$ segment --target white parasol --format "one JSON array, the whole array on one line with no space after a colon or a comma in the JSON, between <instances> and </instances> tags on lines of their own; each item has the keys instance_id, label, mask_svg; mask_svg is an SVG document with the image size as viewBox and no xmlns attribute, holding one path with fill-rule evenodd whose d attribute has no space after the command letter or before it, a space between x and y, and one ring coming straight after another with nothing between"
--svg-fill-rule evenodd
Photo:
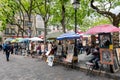
<instances>
[{"instance_id":1,"label":"white parasol","mask_svg":"<svg viewBox=\"0 0 120 80\"><path fill-rule=\"evenodd\" d=\"M43 39L36 37L32 37L34 38L30 38L29 40L34 41L43 41Z\"/></svg>"}]
</instances>

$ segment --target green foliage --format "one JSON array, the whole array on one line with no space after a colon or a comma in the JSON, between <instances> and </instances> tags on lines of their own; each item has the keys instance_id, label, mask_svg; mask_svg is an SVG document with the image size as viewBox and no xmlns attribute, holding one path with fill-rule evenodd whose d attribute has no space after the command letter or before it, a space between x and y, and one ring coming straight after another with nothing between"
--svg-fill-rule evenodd
<instances>
[{"instance_id":1,"label":"green foliage","mask_svg":"<svg viewBox=\"0 0 120 80\"><path fill-rule=\"evenodd\" d=\"M0 42L2 42L2 37L0 35Z\"/></svg>"},{"instance_id":2,"label":"green foliage","mask_svg":"<svg viewBox=\"0 0 120 80\"><path fill-rule=\"evenodd\" d=\"M17 6L14 1L15 0L3 0L1 1L0 2L0 21L2 21L2 23L0 27L0 31L2 31L6 28L6 24L14 23L15 19L14 17L17 10Z\"/></svg>"},{"instance_id":3,"label":"green foliage","mask_svg":"<svg viewBox=\"0 0 120 80\"><path fill-rule=\"evenodd\" d=\"M6 26L6 24L11 23L15 23L15 15L22 12L26 14L26 13L30 15L33 14L37 14L41 15L44 21L46 21L46 25L48 22L48 25L57 25L61 26L62 14L62 5L66 6L65 7L65 25L68 30L73 29L74 29L75 19L74 20L75 15L75 11L71 3L70 4L70 0L0 0L0 21L2 21L2 25L0 27L0 31L4 30ZM93 26L101 24L110 23L108 19L101 18L100 19L101 15L94 11L89 5L91 0L80 0L80 6L78 10L77 8L77 25L80 26L80 29L85 31L89 28ZM116 0L95 0L95 2L99 3L98 8L102 9L103 10L109 9L109 7L104 7L107 6L109 1L111 2L111 8L115 8L116 6L120 5L120 1ZM98 16L100 16L96 18L98 19L93 20L89 20L87 17L91 16L91 14L94 14L94 17ZM45 1L47 1L46 5L45 2ZM49 15L49 19L48 17Z\"/></svg>"},{"instance_id":4,"label":"green foliage","mask_svg":"<svg viewBox=\"0 0 120 80\"><path fill-rule=\"evenodd\" d=\"M100 17L87 17L85 18L84 19L83 23L80 27L80 29L83 31L85 31L92 27L103 24L110 24L110 22L108 18Z\"/></svg>"}]
</instances>

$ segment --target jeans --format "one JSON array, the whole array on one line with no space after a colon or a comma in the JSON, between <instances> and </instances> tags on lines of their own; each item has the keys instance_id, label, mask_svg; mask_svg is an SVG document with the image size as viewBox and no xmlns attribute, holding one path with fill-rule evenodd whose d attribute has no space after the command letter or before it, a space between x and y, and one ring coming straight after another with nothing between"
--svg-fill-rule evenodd
<instances>
[{"instance_id":1,"label":"jeans","mask_svg":"<svg viewBox=\"0 0 120 80\"><path fill-rule=\"evenodd\" d=\"M6 51L6 60L9 61L9 57L10 53L9 51Z\"/></svg>"},{"instance_id":2,"label":"jeans","mask_svg":"<svg viewBox=\"0 0 120 80\"><path fill-rule=\"evenodd\" d=\"M15 54L18 54L18 48L15 48Z\"/></svg>"},{"instance_id":3,"label":"jeans","mask_svg":"<svg viewBox=\"0 0 120 80\"><path fill-rule=\"evenodd\" d=\"M95 56L88 62L96 63L95 64L95 68L98 69L99 67L98 61L101 59Z\"/></svg>"}]
</instances>

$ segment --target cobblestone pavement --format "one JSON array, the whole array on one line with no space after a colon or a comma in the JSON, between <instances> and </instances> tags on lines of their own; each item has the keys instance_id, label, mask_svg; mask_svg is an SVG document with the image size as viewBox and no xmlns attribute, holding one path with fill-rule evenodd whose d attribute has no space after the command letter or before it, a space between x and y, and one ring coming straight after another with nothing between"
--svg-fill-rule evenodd
<instances>
[{"instance_id":1,"label":"cobblestone pavement","mask_svg":"<svg viewBox=\"0 0 120 80\"><path fill-rule=\"evenodd\" d=\"M71 69L67 70L64 66L57 65L52 67L48 66L47 63L41 60L31 58L17 55L11 55L10 57L10 61L8 62L6 61L5 56L1 51L0 54L0 80L113 80L111 79L110 79L98 76L89 76L85 74L87 73Z\"/></svg>"}]
</instances>

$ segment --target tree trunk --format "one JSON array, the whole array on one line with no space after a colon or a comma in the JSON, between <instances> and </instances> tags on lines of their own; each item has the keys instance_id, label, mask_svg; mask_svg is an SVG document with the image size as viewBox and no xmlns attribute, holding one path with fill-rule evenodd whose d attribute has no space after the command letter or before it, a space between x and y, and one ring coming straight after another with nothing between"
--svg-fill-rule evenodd
<instances>
[{"instance_id":1,"label":"tree trunk","mask_svg":"<svg viewBox=\"0 0 120 80\"><path fill-rule=\"evenodd\" d=\"M44 44L46 44L46 40L47 30L47 25L45 21L44 22Z\"/></svg>"},{"instance_id":2,"label":"tree trunk","mask_svg":"<svg viewBox=\"0 0 120 80\"><path fill-rule=\"evenodd\" d=\"M62 24L62 28L64 33L66 32L65 29L65 7L63 3L62 5L62 15L61 13L62 17L61 24Z\"/></svg>"}]
</instances>

